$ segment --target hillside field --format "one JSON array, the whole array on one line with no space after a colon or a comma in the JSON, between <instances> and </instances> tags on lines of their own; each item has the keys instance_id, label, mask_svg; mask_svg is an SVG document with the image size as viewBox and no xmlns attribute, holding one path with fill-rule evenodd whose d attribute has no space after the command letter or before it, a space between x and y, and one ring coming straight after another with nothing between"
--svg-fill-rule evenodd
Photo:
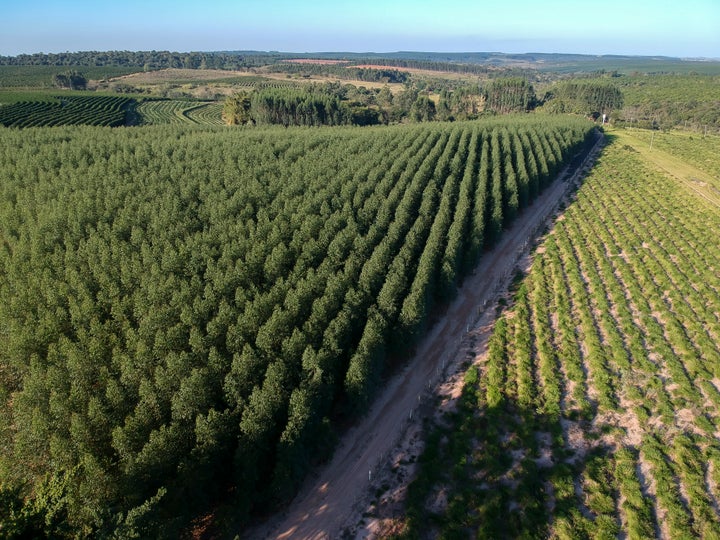
<instances>
[{"instance_id":1,"label":"hillside field","mask_svg":"<svg viewBox=\"0 0 720 540\"><path fill-rule=\"evenodd\" d=\"M644 57L474 54L306 55L116 51L1 58L0 94L0 538L151 538L259 536L376 535L394 538L720 539L720 102L717 91L719 63ZM56 77L78 71L88 80L70 91Z\"/></svg>"}]
</instances>

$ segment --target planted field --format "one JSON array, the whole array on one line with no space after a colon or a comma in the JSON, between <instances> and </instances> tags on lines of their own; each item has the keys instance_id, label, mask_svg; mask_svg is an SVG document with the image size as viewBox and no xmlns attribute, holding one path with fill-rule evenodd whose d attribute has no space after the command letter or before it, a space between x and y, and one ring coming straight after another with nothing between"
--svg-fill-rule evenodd
<instances>
[{"instance_id":1,"label":"planted field","mask_svg":"<svg viewBox=\"0 0 720 540\"><path fill-rule=\"evenodd\" d=\"M113 96L84 96L73 95L69 96L57 96L43 101L21 101L0 107L0 125L19 128L73 125L108 126L113 127L125 125L128 110L135 102L132 98Z\"/></svg>"},{"instance_id":2,"label":"planted field","mask_svg":"<svg viewBox=\"0 0 720 540\"><path fill-rule=\"evenodd\" d=\"M223 125L222 115L223 105L222 103L213 102L211 103L203 103L190 108L185 111L186 116L196 123L206 125Z\"/></svg>"},{"instance_id":3,"label":"planted field","mask_svg":"<svg viewBox=\"0 0 720 540\"><path fill-rule=\"evenodd\" d=\"M251 73L227 70L211 69L190 69L169 68L160 70L136 72L116 78L131 85L137 85L158 84L162 83L169 84L189 84L187 83L200 84L213 82L228 83L226 82L242 84L245 80L252 84L253 82L267 80L263 77L259 77Z\"/></svg>"},{"instance_id":4,"label":"planted field","mask_svg":"<svg viewBox=\"0 0 720 540\"><path fill-rule=\"evenodd\" d=\"M145 100L138 106L137 110L143 124L159 125L174 124L189 124L222 125L222 103L175 100Z\"/></svg>"},{"instance_id":5,"label":"planted field","mask_svg":"<svg viewBox=\"0 0 720 540\"><path fill-rule=\"evenodd\" d=\"M170 69L136 73L111 80L110 83L123 83L153 91L161 90L170 86L178 87L182 86L187 92L205 86L209 89L215 90L250 91L254 89L296 87L303 84L303 79L288 79L287 74L267 73L260 75L254 73L224 70Z\"/></svg>"},{"instance_id":6,"label":"planted field","mask_svg":"<svg viewBox=\"0 0 720 540\"><path fill-rule=\"evenodd\" d=\"M425 332L433 305L451 298L457 282L514 217L588 140L593 125L580 120L527 117L488 122L443 124L377 129L284 129L224 130L150 126L141 130L53 129L0 132L0 266L0 330L6 339L0 354L0 470L8 486L3 497L24 496L31 519L57 515L56 535L66 527L154 538L161 526L167 532L230 496L234 517L287 500L314 461L331 452L335 422L363 413L387 370ZM63 492L59 500L45 494Z\"/></svg>"},{"instance_id":7,"label":"planted field","mask_svg":"<svg viewBox=\"0 0 720 540\"><path fill-rule=\"evenodd\" d=\"M139 68L116 66L74 66L34 65L0 65L0 88L53 88L53 77L70 69L77 69L89 80L99 80L126 75L138 71Z\"/></svg>"},{"instance_id":8,"label":"planted field","mask_svg":"<svg viewBox=\"0 0 720 540\"><path fill-rule=\"evenodd\" d=\"M697 73L686 75L657 74L652 76L632 76L618 78L617 83L625 97L625 105L621 115L626 125L633 125L648 128L653 127L670 128L681 127L694 130L702 133L707 129L716 135L720 129L720 101L717 90L720 77L711 70L709 75L701 75Z\"/></svg>"},{"instance_id":9,"label":"planted field","mask_svg":"<svg viewBox=\"0 0 720 540\"><path fill-rule=\"evenodd\" d=\"M623 140L630 142L637 151L642 152L651 161L667 170L671 168L673 173L680 172L677 176L683 179L707 183L720 190L720 161L718 157L718 148L720 148L720 137L716 134L703 135L698 133L679 131L652 131L631 129L621 131ZM665 164L662 160L676 163Z\"/></svg>"},{"instance_id":10,"label":"planted field","mask_svg":"<svg viewBox=\"0 0 720 540\"><path fill-rule=\"evenodd\" d=\"M423 538L432 530L448 537L661 538L715 538L720 537L720 245L712 231L720 230L720 207L688 187L675 169L661 170L632 147L633 140L620 133L606 150L568 208L538 248L531 269L515 293L513 305L497 321L487 350L468 373L459 411L448 426L437 429L427 443L418 480L410 488L406 536Z\"/></svg>"}]
</instances>

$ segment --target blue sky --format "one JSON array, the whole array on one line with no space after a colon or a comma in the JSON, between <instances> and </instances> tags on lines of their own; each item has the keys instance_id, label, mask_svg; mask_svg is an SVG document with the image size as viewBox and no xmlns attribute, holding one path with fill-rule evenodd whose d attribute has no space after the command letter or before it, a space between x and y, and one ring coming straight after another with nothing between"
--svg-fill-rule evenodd
<instances>
[{"instance_id":1,"label":"blue sky","mask_svg":"<svg viewBox=\"0 0 720 540\"><path fill-rule=\"evenodd\" d=\"M203 0L127 0L111 2L104 0L0 0L0 55L89 50L153 50L193 51L226 50L275 50L287 52L346 51L362 52L435 51L566 52L570 53L658 55L720 58L720 0L606 0L595 2L583 0L369 0L357 1L335 0Z\"/></svg>"}]
</instances>

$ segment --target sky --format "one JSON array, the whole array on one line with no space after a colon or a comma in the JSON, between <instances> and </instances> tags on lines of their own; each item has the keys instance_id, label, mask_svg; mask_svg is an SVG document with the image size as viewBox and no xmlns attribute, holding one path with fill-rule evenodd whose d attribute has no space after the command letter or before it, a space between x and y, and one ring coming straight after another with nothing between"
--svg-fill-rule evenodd
<instances>
[{"instance_id":1,"label":"sky","mask_svg":"<svg viewBox=\"0 0 720 540\"><path fill-rule=\"evenodd\" d=\"M441 0L210 0L200 1L178 0L0 0L0 55L12 56L23 53L104 50L160 50L181 51L255 50L291 52L387 52L402 51L475 52L491 51L512 53L545 52L720 58L720 0Z\"/></svg>"}]
</instances>

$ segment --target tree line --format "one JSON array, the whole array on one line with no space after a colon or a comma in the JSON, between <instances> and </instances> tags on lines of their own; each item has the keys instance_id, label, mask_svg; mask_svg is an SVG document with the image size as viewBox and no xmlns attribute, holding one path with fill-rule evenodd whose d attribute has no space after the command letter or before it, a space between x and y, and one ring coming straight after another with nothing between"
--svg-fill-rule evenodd
<instances>
[{"instance_id":1,"label":"tree line","mask_svg":"<svg viewBox=\"0 0 720 540\"><path fill-rule=\"evenodd\" d=\"M598 117L604 114L608 116L612 113L621 110L624 104L623 94L619 87L614 83L603 80L591 79L578 79L556 83L549 91L544 100L546 112L583 114Z\"/></svg>"},{"instance_id":2,"label":"tree line","mask_svg":"<svg viewBox=\"0 0 720 540\"><path fill-rule=\"evenodd\" d=\"M224 105L224 117L227 124L234 125L251 123L308 126L353 124L358 125L389 124L407 121L416 122L476 119L482 114L506 114L529 111L537 104L533 88L523 79L495 79L485 89L475 85L465 85L452 90L444 89L437 100L411 83L394 96L388 87L371 91L337 83L314 84L303 87L271 88L258 89L252 92L242 92L226 98Z\"/></svg>"},{"instance_id":3,"label":"tree line","mask_svg":"<svg viewBox=\"0 0 720 540\"><path fill-rule=\"evenodd\" d=\"M79 67L86 66L114 66L135 67L147 70L153 70L171 68L202 69L224 69L235 70L243 68L258 67L281 60L281 56L268 53L239 52L235 53L217 52L182 52L160 51L83 51L77 52L21 54L14 56L0 56L0 65L15 65L19 66L42 65Z\"/></svg>"},{"instance_id":4,"label":"tree line","mask_svg":"<svg viewBox=\"0 0 720 540\"><path fill-rule=\"evenodd\" d=\"M279 62L272 65L272 71L276 72L296 74L300 74L304 76L315 75L331 76L347 80L358 80L368 82L404 83L410 80L410 74L404 71L385 67L371 68L344 63L340 64L322 64L287 62Z\"/></svg>"}]
</instances>

